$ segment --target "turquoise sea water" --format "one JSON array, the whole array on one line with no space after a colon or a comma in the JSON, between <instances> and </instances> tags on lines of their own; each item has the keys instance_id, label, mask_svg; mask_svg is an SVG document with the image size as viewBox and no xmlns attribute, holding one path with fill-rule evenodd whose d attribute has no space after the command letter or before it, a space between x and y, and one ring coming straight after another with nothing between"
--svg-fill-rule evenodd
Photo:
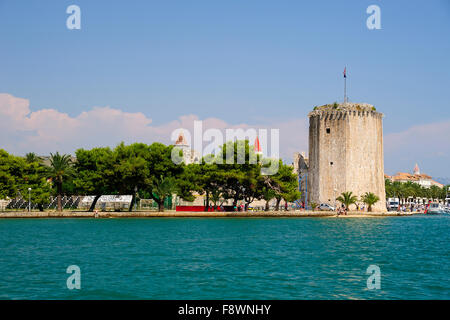
<instances>
[{"instance_id":1,"label":"turquoise sea water","mask_svg":"<svg viewBox=\"0 0 450 320\"><path fill-rule=\"evenodd\" d=\"M450 299L450 216L415 217L365 218L163 218L139 219L27 219L0 220L0 299ZM67 277L66 268L70 265L78 265L81 270L81 290L68 290L66 284ZM368 290L366 269L373 263L381 268L381 290Z\"/></svg>"}]
</instances>

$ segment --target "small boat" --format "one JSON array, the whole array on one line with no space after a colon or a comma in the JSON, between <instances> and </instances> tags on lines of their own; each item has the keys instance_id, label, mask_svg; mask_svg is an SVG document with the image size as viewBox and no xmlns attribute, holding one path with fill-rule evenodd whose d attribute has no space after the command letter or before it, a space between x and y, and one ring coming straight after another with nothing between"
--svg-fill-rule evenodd
<instances>
[{"instance_id":1,"label":"small boat","mask_svg":"<svg viewBox=\"0 0 450 320\"><path fill-rule=\"evenodd\" d=\"M445 213L445 209L441 204L437 203L431 203L428 208L427 210L427 214L441 214Z\"/></svg>"}]
</instances>

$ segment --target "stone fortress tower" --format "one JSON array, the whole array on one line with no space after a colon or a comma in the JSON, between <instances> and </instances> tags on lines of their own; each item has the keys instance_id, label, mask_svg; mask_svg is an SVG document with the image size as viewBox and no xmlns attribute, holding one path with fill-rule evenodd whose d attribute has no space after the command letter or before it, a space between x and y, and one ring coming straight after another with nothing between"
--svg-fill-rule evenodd
<instances>
[{"instance_id":1,"label":"stone fortress tower","mask_svg":"<svg viewBox=\"0 0 450 320\"><path fill-rule=\"evenodd\" d=\"M377 195L381 199L373 206L372 211L386 211L385 192L382 119L384 115L376 111L375 107L369 104L350 103L346 102L341 104L337 103L316 107L308 114L309 120L309 156L307 160L308 172L306 191L306 195L308 203L314 202L318 204L327 203L334 206L335 200L342 192L351 191L358 197L369 191Z\"/></svg>"}]
</instances>

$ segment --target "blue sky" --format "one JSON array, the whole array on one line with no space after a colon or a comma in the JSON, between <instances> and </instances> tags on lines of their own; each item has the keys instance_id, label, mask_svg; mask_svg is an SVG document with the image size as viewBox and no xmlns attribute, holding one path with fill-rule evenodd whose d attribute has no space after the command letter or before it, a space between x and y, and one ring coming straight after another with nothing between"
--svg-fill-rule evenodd
<instances>
[{"instance_id":1,"label":"blue sky","mask_svg":"<svg viewBox=\"0 0 450 320\"><path fill-rule=\"evenodd\" d=\"M218 118L231 125L245 124L270 126L306 116L314 106L342 100L343 92L342 70L347 65L348 75L348 94L351 101L372 103L384 114L385 137L392 133L397 138L407 131L413 131L399 143L405 152L386 150L386 172L411 170L417 161L424 171L437 176L450 176L450 153L449 140L442 139L449 131L450 107L450 1L378 1L223 1L10 1L0 0L0 92L28 100L31 113L52 108L73 118L96 106L117 109L127 113L142 113L151 120L151 124L160 127L184 115L196 115L199 119ZM66 8L73 3L81 7L81 30L67 30L66 25ZM366 8L373 3L381 7L381 30L369 30L366 26ZM424 137L416 148L410 135L430 130L414 130L416 126L433 127L441 128L436 142L433 135ZM82 140L72 148L84 145ZM44 147L36 152L48 152Z\"/></svg>"}]
</instances>

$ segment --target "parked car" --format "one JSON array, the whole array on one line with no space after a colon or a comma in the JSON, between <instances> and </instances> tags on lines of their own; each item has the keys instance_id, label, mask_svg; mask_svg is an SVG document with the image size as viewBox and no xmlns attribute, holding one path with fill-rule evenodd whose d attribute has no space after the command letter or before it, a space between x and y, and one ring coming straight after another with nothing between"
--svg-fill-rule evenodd
<instances>
[{"instance_id":1,"label":"parked car","mask_svg":"<svg viewBox=\"0 0 450 320\"><path fill-rule=\"evenodd\" d=\"M318 208L320 209L318 210L327 211L334 211L335 209L334 207L329 205L330 204L323 203L321 204L320 204Z\"/></svg>"},{"instance_id":2,"label":"parked car","mask_svg":"<svg viewBox=\"0 0 450 320\"><path fill-rule=\"evenodd\" d=\"M387 203L387 207L388 211L397 211L399 207L399 199L397 198L388 198Z\"/></svg>"}]
</instances>

